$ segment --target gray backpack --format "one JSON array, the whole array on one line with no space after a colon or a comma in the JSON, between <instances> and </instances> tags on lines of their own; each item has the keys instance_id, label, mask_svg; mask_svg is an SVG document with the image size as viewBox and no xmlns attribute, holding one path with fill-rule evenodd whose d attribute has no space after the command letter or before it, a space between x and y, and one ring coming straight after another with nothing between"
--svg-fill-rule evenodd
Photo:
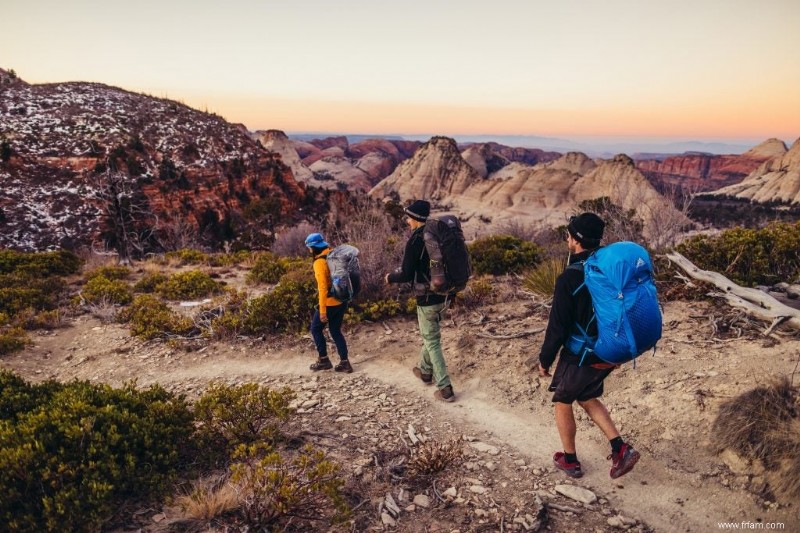
<instances>
[{"instance_id":1,"label":"gray backpack","mask_svg":"<svg viewBox=\"0 0 800 533\"><path fill-rule=\"evenodd\" d=\"M358 259L359 250L354 246L343 244L333 249L326 257L327 264L330 272L331 282L330 295L342 302L348 302L356 297L360 289L360 269Z\"/></svg>"}]
</instances>

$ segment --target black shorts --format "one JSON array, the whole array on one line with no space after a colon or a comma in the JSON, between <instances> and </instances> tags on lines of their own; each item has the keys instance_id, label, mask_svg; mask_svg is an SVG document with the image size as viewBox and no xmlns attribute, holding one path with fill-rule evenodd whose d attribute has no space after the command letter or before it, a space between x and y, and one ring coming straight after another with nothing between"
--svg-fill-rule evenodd
<instances>
[{"instance_id":1,"label":"black shorts","mask_svg":"<svg viewBox=\"0 0 800 533\"><path fill-rule=\"evenodd\" d=\"M604 389L604 379L613 371L615 367L598 369L591 366L579 366L566 361L562 356L559 360L548 391L555 392L551 401L570 404L576 401L587 401L602 396Z\"/></svg>"}]
</instances>

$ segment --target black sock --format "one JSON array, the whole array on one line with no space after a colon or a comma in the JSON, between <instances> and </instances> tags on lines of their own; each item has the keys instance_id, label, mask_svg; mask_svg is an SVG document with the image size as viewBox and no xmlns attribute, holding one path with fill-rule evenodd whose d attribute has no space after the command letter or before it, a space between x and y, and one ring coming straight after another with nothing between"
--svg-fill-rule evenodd
<instances>
[{"instance_id":1,"label":"black sock","mask_svg":"<svg viewBox=\"0 0 800 533\"><path fill-rule=\"evenodd\" d=\"M578 462L577 455L576 453L569 453L565 452L564 457L565 455L565 462L571 464L576 463Z\"/></svg>"},{"instance_id":2,"label":"black sock","mask_svg":"<svg viewBox=\"0 0 800 533\"><path fill-rule=\"evenodd\" d=\"M610 439L610 443L612 448L612 453L619 453L619 452L624 444L624 443L623 439L619 436L618 436L611 440Z\"/></svg>"}]
</instances>

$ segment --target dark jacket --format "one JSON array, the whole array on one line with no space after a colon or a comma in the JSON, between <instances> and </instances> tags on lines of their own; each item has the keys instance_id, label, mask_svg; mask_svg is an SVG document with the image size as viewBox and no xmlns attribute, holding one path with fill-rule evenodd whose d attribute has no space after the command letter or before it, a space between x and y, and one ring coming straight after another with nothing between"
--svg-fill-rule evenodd
<instances>
[{"instance_id":1,"label":"dark jacket","mask_svg":"<svg viewBox=\"0 0 800 533\"><path fill-rule=\"evenodd\" d=\"M575 293L576 289L584 283L584 274L583 269L567 268L559 276L556 281L554 295L549 320L539 358L542 367L549 369L555 360L560 348L561 357L574 364L581 362L578 356L572 353L564 346L569 336L578 330L574 324L578 323L585 329L594 314L591 297L588 290L585 286ZM570 257L570 265L587 259L593 251L585 251ZM602 363L600 359L593 355L589 355L584 361L584 365ZM588 329L588 335L597 335L596 321L592 321Z\"/></svg>"},{"instance_id":2,"label":"dark jacket","mask_svg":"<svg viewBox=\"0 0 800 533\"><path fill-rule=\"evenodd\" d=\"M388 275L390 283L404 283L408 282L429 285L430 277L430 259L424 244L423 234L424 225L413 231L406 244L401 267ZM444 303L447 297L427 292L416 297L417 306L429 306Z\"/></svg>"}]
</instances>

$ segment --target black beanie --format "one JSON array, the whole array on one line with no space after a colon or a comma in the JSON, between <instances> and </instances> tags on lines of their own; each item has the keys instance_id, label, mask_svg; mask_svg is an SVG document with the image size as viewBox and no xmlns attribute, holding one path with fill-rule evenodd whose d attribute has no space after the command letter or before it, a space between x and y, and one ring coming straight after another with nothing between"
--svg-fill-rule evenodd
<instances>
[{"instance_id":1,"label":"black beanie","mask_svg":"<svg viewBox=\"0 0 800 533\"><path fill-rule=\"evenodd\" d=\"M420 222L425 222L430 214L430 203L423 200L416 200L403 210L411 218Z\"/></svg>"},{"instance_id":2,"label":"black beanie","mask_svg":"<svg viewBox=\"0 0 800 533\"><path fill-rule=\"evenodd\" d=\"M591 249L598 247L603 236L605 226L605 222L597 215L588 211L577 216L570 217L568 225L568 231L584 248Z\"/></svg>"}]
</instances>

